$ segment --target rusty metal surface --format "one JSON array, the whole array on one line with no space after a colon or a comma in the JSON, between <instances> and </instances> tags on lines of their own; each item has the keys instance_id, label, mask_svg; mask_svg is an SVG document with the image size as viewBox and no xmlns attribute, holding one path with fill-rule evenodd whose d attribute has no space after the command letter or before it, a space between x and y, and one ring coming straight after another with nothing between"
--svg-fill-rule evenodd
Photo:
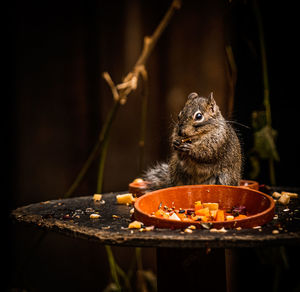
<instances>
[{"instance_id":1,"label":"rusty metal surface","mask_svg":"<svg viewBox=\"0 0 300 292\"><path fill-rule=\"evenodd\" d=\"M276 213L278 219L274 219L266 225L256 229L229 230L225 233L218 233L207 230L196 230L190 234L185 233L181 230L159 229L155 229L152 231L142 232L136 229L128 229L128 225L131 221L130 209L134 206L119 205L115 202L117 193L108 193L103 195L103 201L99 203L94 201L92 196L75 197L76 198L54 200L32 204L14 210L11 214L14 220L18 222L33 224L38 228L42 228L61 233L66 235L96 241L102 244L125 246L195 248L203 247L222 248L247 247L254 247L272 245L295 245L300 243L300 199L292 199L288 206L276 205ZM89 215L93 213L99 213L100 217L97 219L91 219ZM275 230L279 230L277 234L272 233Z\"/></svg>"}]
</instances>

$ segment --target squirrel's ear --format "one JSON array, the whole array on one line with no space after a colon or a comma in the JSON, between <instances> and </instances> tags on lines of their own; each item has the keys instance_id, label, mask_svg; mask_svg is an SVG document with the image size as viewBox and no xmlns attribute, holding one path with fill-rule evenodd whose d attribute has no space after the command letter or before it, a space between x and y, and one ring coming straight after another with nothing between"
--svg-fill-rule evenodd
<instances>
[{"instance_id":1,"label":"squirrel's ear","mask_svg":"<svg viewBox=\"0 0 300 292\"><path fill-rule=\"evenodd\" d=\"M188 96L188 99L192 99L198 97L198 94L194 92L192 94L191 92Z\"/></svg>"},{"instance_id":2,"label":"squirrel's ear","mask_svg":"<svg viewBox=\"0 0 300 292\"><path fill-rule=\"evenodd\" d=\"M210 103L212 104L215 103L215 101L213 97L213 92L211 92L208 97L209 104Z\"/></svg>"},{"instance_id":3,"label":"squirrel's ear","mask_svg":"<svg viewBox=\"0 0 300 292\"><path fill-rule=\"evenodd\" d=\"M208 102L209 102L212 113L213 113L217 110L217 106L213 96L213 92L211 92L208 97Z\"/></svg>"}]
</instances>

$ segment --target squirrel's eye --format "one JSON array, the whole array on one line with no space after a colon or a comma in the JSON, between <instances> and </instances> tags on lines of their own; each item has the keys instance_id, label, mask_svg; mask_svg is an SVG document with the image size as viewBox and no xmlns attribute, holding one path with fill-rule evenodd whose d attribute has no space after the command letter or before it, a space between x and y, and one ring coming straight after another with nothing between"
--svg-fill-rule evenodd
<instances>
[{"instance_id":1,"label":"squirrel's eye","mask_svg":"<svg viewBox=\"0 0 300 292\"><path fill-rule=\"evenodd\" d=\"M194 120L199 121L203 120L204 117L200 111L197 111L194 115Z\"/></svg>"}]
</instances>

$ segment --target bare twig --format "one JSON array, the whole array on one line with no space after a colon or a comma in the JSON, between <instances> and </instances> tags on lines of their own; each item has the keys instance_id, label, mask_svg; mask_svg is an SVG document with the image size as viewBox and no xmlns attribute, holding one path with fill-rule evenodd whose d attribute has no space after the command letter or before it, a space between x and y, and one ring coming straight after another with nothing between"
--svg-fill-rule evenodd
<instances>
[{"instance_id":1,"label":"bare twig","mask_svg":"<svg viewBox=\"0 0 300 292\"><path fill-rule=\"evenodd\" d=\"M132 70L126 76L120 84L115 85L107 71L103 73L103 77L111 88L112 93L114 100L114 104L109 112L101 131L97 142L93 148L87 160L80 171L75 180L70 187L65 196L68 197L73 193L80 183L94 160L99 155L100 151L109 135L112 123L120 106L126 103L128 95L137 88L139 77L139 75L145 73L145 65L157 42L162 33L165 29L173 15L175 11L179 9L181 5L181 0L173 0L173 1L166 14L156 29L151 37L144 37L144 44L142 52ZM103 175L104 162L100 162L100 167L99 167L102 177ZM102 185L103 178L98 176L98 180ZM103 159L106 151L102 151L103 154L101 160ZM98 182L98 189L102 189L102 187Z\"/></svg>"},{"instance_id":2,"label":"bare twig","mask_svg":"<svg viewBox=\"0 0 300 292\"><path fill-rule=\"evenodd\" d=\"M228 46L225 46L226 60L227 60L226 73L229 87L228 98L228 116L231 117L233 111L234 101L234 96L236 83L237 77L237 69L233 53L232 48L230 45L226 45Z\"/></svg>"},{"instance_id":3,"label":"bare twig","mask_svg":"<svg viewBox=\"0 0 300 292\"><path fill-rule=\"evenodd\" d=\"M112 90L114 98L115 96L114 92L118 92L119 97L119 101L121 104L125 104L128 96L131 92L137 88L137 84L139 79L139 75L145 72L145 65L155 46L158 40L170 21L173 15L176 10L180 9L181 5L181 0L174 0L168 10L164 17L150 38L149 36L144 37L144 43L143 47L142 52L134 66L133 70L128 73L121 83L116 86L112 87L113 83L112 81L109 81L105 78Z\"/></svg>"},{"instance_id":4,"label":"bare twig","mask_svg":"<svg viewBox=\"0 0 300 292\"><path fill-rule=\"evenodd\" d=\"M119 96L118 91L108 72L103 72L102 77L103 75L103 77L106 81L110 87L111 89L114 100L117 101L119 100Z\"/></svg>"}]
</instances>

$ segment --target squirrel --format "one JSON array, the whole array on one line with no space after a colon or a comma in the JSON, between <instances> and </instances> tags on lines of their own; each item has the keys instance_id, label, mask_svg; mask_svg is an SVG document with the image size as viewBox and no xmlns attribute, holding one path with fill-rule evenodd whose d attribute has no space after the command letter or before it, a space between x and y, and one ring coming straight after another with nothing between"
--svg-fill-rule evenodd
<instances>
[{"instance_id":1,"label":"squirrel","mask_svg":"<svg viewBox=\"0 0 300 292\"><path fill-rule=\"evenodd\" d=\"M223 117L215 101L212 93L207 97L201 97L196 93L190 93L184 107L180 112L178 116L178 120L175 124L171 137L171 143L173 150L170 158L167 163L159 163L145 172L142 178L149 183L148 190L154 190L173 186L203 184L239 185L241 175L242 159L240 143L235 131L229 123Z\"/></svg>"}]
</instances>

